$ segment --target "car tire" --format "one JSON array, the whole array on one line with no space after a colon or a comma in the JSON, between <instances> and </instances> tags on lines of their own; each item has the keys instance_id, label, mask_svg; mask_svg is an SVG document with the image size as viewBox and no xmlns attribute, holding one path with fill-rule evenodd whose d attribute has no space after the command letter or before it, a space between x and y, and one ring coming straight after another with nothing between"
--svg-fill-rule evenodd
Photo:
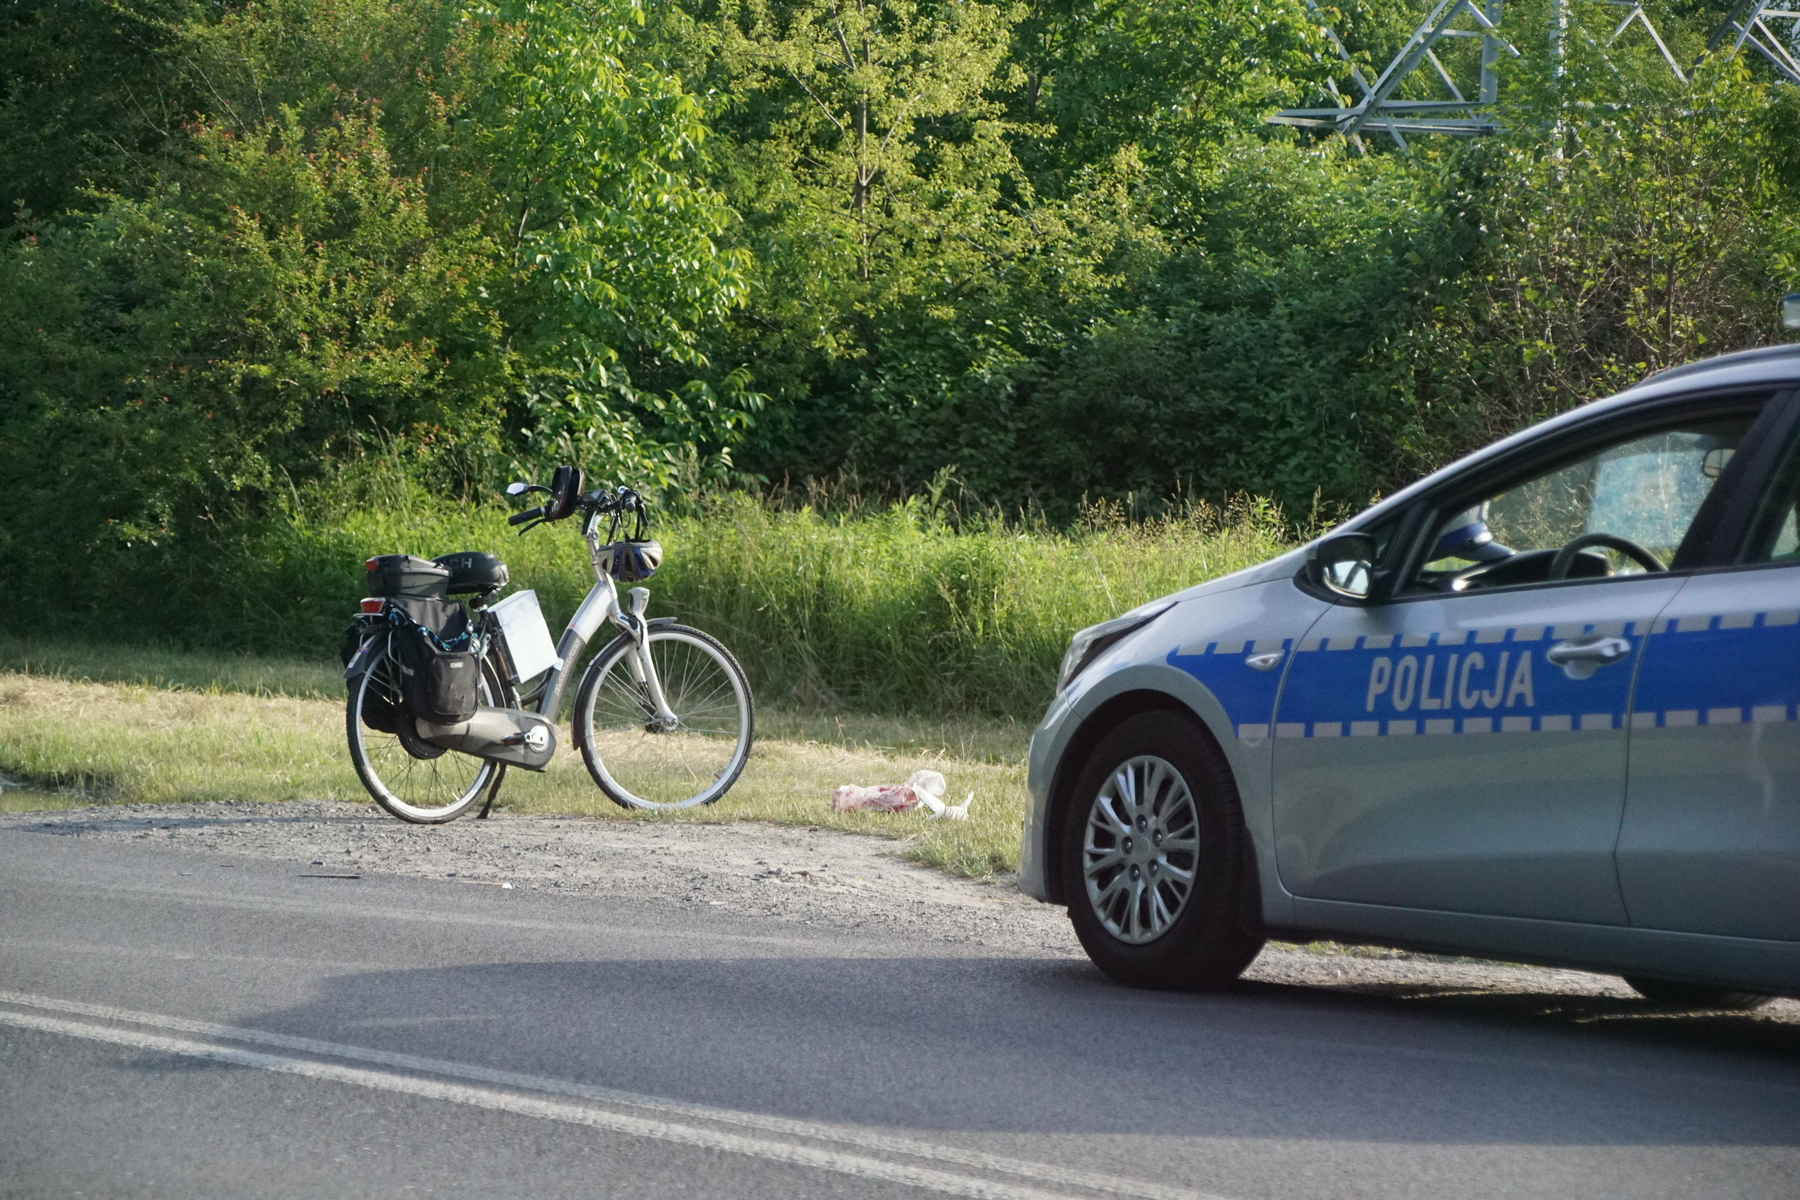
<instances>
[{"instance_id":1,"label":"car tire","mask_svg":"<svg viewBox=\"0 0 1800 1200\"><path fill-rule=\"evenodd\" d=\"M1110 978L1127 986L1188 991L1221 987L1236 979L1262 948L1263 940L1246 932L1241 912L1248 837L1234 780L1217 745L1194 718L1158 709L1133 716L1105 735L1081 770L1070 797L1061 837L1062 875L1071 923L1088 956Z\"/></svg>"},{"instance_id":2,"label":"car tire","mask_svg":"<svg viewBox=\"0 0 1800 1200\"><path fill-rule=\"evenodd\" d=\"M1764 993L1636 976L1624 976L1624 981L1646 999L1665 1007L1695 1010L1734 1011L1750 1011L1767 1003L1774 997Z\"/></svg>"}]
</instances>

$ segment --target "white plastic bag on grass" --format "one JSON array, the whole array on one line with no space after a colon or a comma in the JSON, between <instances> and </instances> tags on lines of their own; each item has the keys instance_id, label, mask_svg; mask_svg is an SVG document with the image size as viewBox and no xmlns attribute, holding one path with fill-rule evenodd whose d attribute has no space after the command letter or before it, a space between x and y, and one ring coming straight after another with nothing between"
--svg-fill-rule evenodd
<instances>
[{"instance_id":1,"label":"white plastic bag on grass","mask_svg":"<svg viewBox=\"0 0 1800 1200\"><path fill-rule=\"evenodd\" d=\"M845 785L835 790L832 797L832 809L839 812L855 810L884 811L903 811L922 806L929 810L930 819L966 820L968 807L973 792L958 806L946 805L942 799L947 789L947 782L941 773L930 770L921 770L914 773L905 783L864 787L856 785Z\"/></svg>"}]
</instances>

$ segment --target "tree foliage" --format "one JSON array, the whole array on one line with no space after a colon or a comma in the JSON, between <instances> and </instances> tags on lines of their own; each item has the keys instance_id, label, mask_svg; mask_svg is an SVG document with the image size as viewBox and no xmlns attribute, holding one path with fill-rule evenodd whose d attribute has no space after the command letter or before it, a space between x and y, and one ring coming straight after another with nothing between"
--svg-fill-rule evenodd
<instances>
[{"instance_id":1,"label":"tree foliage","mask_svg":"<svg viewBox=\"0 0 1800 1200\"><path fill-rule=\"evenodd\" d=\"M1459 407L1451 444L1485 441L1563 408L1627 387L1651 371L1773 339L1777 296L1799 285L1800 213L1795 209L1800 94L1754 82L1742 61L1704 66L1690 87L1671 89L1661 72L1645 71L1624 112L1598 112L1581 102L1584 81L1518 80L1539 102L1538 114L1549 140L1526 130L1466 155L1447 191L1481 220L1481 233L1464 282L1464 302L1433 324L1429 347L1443 377L1438 387Z\"/></svg>"},{"instance_id":2,"label":"tree foliage","mask_svg":"<svg viewBox=\"0 0 1800 1200\"><path fill-rule=\"evenodd\" d=\"M397 436L466 474L475 463L576 455L600 470L658 483L685 471L723 470L757 400L743 371L713 369L700 334L744 299L743 252L720 243L731 215L695 168L705 128L699 104L674 77L629 57L640 13L629 0L523 0L485 9L432 0L278 0L222 6L167 1L159 8L64 0L11 13L7 37L25 49L6 79L0 141L23 165L17 223L0 264L6 347L0 350L0 454L8 468L7 525L27 523L59 494L83 496L71 534L85 544L161 542L279 501L286 483L312 477L327 458ZM40 122L97 91L78 164L50 162ZM70 54L63 18L109 34L97 67Z\"/></svg>"},{"instance_id":3,"label":"tree foliage","mask_svg":"<svg viewBox=\"0 0 1800 1200\"><path fill-rule=\"evenodd\" d=\"M1800 95L1745 58L1708 57L1681 80L1605 6L1575 3L1560 58L1539 50L1549 0L1507 4L1521 58L1504 60L1498 137L1346 142L1262 123L1273 107L1324 103L1349 77L1304 0L220 0L18 0L0 9L0 197L12 215L0 267L0 550L14 579L74 595L102 561L154 574L206 539L250 539L293 488L383 446L440 491L481 495L506 472L574 458L602 474L686 492L709 485L841 475L847 487L902 494L957 480L975 502L1067 520L1087 503L1269 495L1293 514L1358 503L1494 436L1688 358L1774 339L1774 297L1800 285ZM1324 11L1364 76L1377 74L1411 28L1401 9L1346 0ZM1681 63L1700 59L1719 4L1653 10ZM24 532L54 518L79 551L37 554ZM1473 41L1443 51L1453 71L1472 65ZM1424 73L1398 94L1424 97Z\"/></svg>"}]
</instances>

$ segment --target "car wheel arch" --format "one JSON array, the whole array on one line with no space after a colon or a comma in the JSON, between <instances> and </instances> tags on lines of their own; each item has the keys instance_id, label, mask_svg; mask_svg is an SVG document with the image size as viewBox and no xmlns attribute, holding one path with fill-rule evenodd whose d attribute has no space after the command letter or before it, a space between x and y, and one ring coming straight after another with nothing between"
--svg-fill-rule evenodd
<instances>
[{"instance_id":1,"label":"car wheel arch","mask_svg":"<svg viewBox=\"0 0 1800 1200\"><path fill-rule=\"evenodd\" d=\"M1108 734L1131 718L1148 711L1169 711L1188 719L1219 755L1229 772L1231 763L1206 721L1192 707L1169 693L1148 689L1137 689L1109 697L1080 723L1059 756L1049 791L1049 803L1045 826L1047 847L1059 846L1072 804L1071 791L1093 753ZM1045 884L1050 903L1067 904L1059 854L1052 852L1045 855Z\"/></svg>"}]
</instances>

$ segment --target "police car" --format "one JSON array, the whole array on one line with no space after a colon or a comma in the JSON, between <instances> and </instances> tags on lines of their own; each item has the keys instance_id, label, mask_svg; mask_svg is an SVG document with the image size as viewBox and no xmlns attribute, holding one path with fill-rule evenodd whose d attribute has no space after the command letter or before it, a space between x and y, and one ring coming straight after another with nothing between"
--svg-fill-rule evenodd
<instances>
[{"instance_id":1,"label":"police car","mask_svg":"<svg viewBox=\"0 0 1800 1200\"><path fill-rule=\"evenodd\" d=\"M1737 353L1666 371L1486 448L1396 494L1317 542L1267 563L1152 602L1072 638L1052 705L1032 738L1020 884L1037 899L1064 905L1089 956L1116 981L1155 988L1207 988L1235 978L1269 937L1354 941L1616 972L1653 1001L1699 1007L1751 1007L1773 994L1800 995L1800 345Z\"/></svg>"}]
</instances>

